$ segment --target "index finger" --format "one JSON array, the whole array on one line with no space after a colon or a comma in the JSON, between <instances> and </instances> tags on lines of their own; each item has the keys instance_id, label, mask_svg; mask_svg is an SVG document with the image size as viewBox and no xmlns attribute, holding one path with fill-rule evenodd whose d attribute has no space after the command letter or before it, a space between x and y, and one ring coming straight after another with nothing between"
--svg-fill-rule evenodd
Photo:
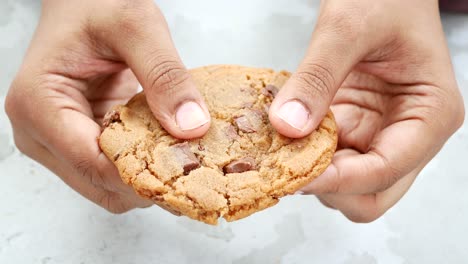
<instances>
[{"instance_id":1,"label":"index finger","mask_svg":"<svg viewBox=\"0 0 468 264\"><path fill-rule=\"evenodd\" d=\"M318 194L328 194L332 193L343 194L361 194L376 193L388 189L403 177L418 167L427 163L441 147L434 139L433 133L429 130L429 126L422 121L418 120L407 120L392 125L384 129L376 138L367 153L362 154L357 151L344 150L338 151L332 163L323 174L311 183L302 189L305 193Z\"/></svg>"}]
</instances>

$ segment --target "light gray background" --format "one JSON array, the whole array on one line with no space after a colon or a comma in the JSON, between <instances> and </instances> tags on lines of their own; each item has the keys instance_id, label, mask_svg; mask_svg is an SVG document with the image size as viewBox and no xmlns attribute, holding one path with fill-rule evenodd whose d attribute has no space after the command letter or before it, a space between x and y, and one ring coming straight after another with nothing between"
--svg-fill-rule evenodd
<instances>
[{"instance_id":1,"label":"light gray background","mask_svg":"<svg viewBox=\"0 0 468 264\"><path fill-rule=\"evenodd\" d=\"M362 225L351 223L339 213L325 208L312 197L287 197L279 205L240 221L212 227L184 218L177 218L156 207L116 216L108 213L82 198L44 168L23 156L14 148L9 123L3 109L3 102L10 82L19 66L38 19L40 0L0 0L0 230L0 263L346 263L468 263L468 179L467 158L468 154L467 125L454 135L437 157L427 166L405 197L383 217L373 223ZM161 1L160 5L166 16L182 58L188 67L217 63L231 63L294 70L306 48L314 24L318 2L285 0L281 1L188 1ZM444 24L459 84L466 98L468 91L468 16L444 15Z\"/></svg>"}]
</instances>

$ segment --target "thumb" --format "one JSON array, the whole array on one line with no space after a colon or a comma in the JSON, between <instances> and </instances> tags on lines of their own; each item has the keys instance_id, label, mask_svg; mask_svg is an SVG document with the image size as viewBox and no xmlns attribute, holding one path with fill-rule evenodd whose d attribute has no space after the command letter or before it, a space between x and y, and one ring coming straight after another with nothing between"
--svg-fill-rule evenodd
<instances>
[{"instance_id":1,"label":"thumb","mask_svg":"<svg viewBox=\"0 0 468 264\"><path fill-rule=\"evenodd\" d=\"M329 110L330 105L338 89L347 76L364 55L366 51L365 42L355 40L360 38L359 34L353 31L352 23L348 22L343 25L336 25L339 20L327 19L330 15L323 15L319 17L307 54L297 70L285 84L272 103L269 112L270 122L278 132L288 137L297 138L303 137L311 133L318 125ZM323 12L328 12L326 7Z\"/></svg>"},{"instance_id":2,"label":"thumb","mask_svg":"<svg viewBox=\"0 0 468 264\"><path fill-rule=\"evenodd\" d=\"M160 124L171 134L176 137L185 139L199 137L206 133L210 124L210 115L201 95L197 89L191 76L181 61L174 46L166 23L163 16L154 3L150 3L148 7L141 8L134 12L126 12L132 17L124 18L125 27L121 27L124 31L119 34L113 34L119 39L112 41L114 48L130 67L143 87L149 107Z\"/></svg>"}]
</instances>

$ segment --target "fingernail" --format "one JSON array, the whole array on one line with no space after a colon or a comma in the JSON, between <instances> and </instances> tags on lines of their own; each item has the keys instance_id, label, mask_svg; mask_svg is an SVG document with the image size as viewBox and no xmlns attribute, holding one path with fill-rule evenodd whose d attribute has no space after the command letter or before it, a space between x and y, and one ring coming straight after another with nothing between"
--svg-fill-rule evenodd
<instances>
[{"instance_id":1,"label":"fingernail","mask_svg":"<svg viewBox=\"0 0 468 264\"><path fill-rule=\"evenodd\" d=\"M209 122L209 118L208 118L203 110L200 105L192 101L188 101L179 106L176 112L176 122L180 129L184 131L191 130L198 128Z\"/></svg>"},{"instance_id":2,"label":"fingernail","mask_svg":"<svg viewBox=\"0 0 468 264\"><path fill-rule=\"evenodd\" d=\"M296 191L293 195L303 195L304 193L305 192L298 190L300 191Z\"/></svg>"},{"instance_id":3,"label":"fingernail","mask_svg":"<svg viewBox=\"0 0 468 264\"><path fill-rule=\"evenodd\" d=\"M296 100L292 100L283 104L280 108L277 114L279 118L286 122L291 126L297 129L302 131L306 126L310 116L309 112L304 105L300 102Z\"/></svg>"}]
</instances>

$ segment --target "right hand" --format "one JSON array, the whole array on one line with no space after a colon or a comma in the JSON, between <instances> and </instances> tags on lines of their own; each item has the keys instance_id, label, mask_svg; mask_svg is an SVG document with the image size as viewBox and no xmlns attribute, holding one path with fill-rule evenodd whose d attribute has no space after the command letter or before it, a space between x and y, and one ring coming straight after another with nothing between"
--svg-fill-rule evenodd
<instances>
[{"instance_id":1,"label":"right hand","mask_svg":"<svg viewBox=\"0 0 468 264\"><path fill-rule=\"evenodd\" d=\"M316 194L324 204L339 210L354 222L370 222L380 217L406 193L419 173L464 122L464 109L463 100L457 85L443 31L436 0L391 0L385 1L363 0L330 0L322 2L318 19L307 54L296 72L281 89L270 108L270 121L279 133L291 137L303 137L315 129L331 106L338 128L338 149L331 164L324 173L301 190L306 194Z\"/></svg>"},{"instance_id":2,"label":"right hand","mask_svg":"<svg viewBox=\"0 0 468 264\"><path fill-rule=\"evenodd\" d=\"M145 91L150 108L164 128L175 137L187 139L202 136L208 130L210 123L209 113L188 72L180 60L172 42L168 28L163 16L152 0L104 0L100 1L86 0L44 0L41 19L23 63L10 89L4 106L13 126L15 142L20 151L47 167L71 187L85 197L112 212L119 213L138 207L146 207L154 204L136 195L132 188L122 182L115 167L100 150L97 140L101 131L100 123L105 113L112 105L124 103L136 93L139 81Z\"/></svg>"}]
</instances>

